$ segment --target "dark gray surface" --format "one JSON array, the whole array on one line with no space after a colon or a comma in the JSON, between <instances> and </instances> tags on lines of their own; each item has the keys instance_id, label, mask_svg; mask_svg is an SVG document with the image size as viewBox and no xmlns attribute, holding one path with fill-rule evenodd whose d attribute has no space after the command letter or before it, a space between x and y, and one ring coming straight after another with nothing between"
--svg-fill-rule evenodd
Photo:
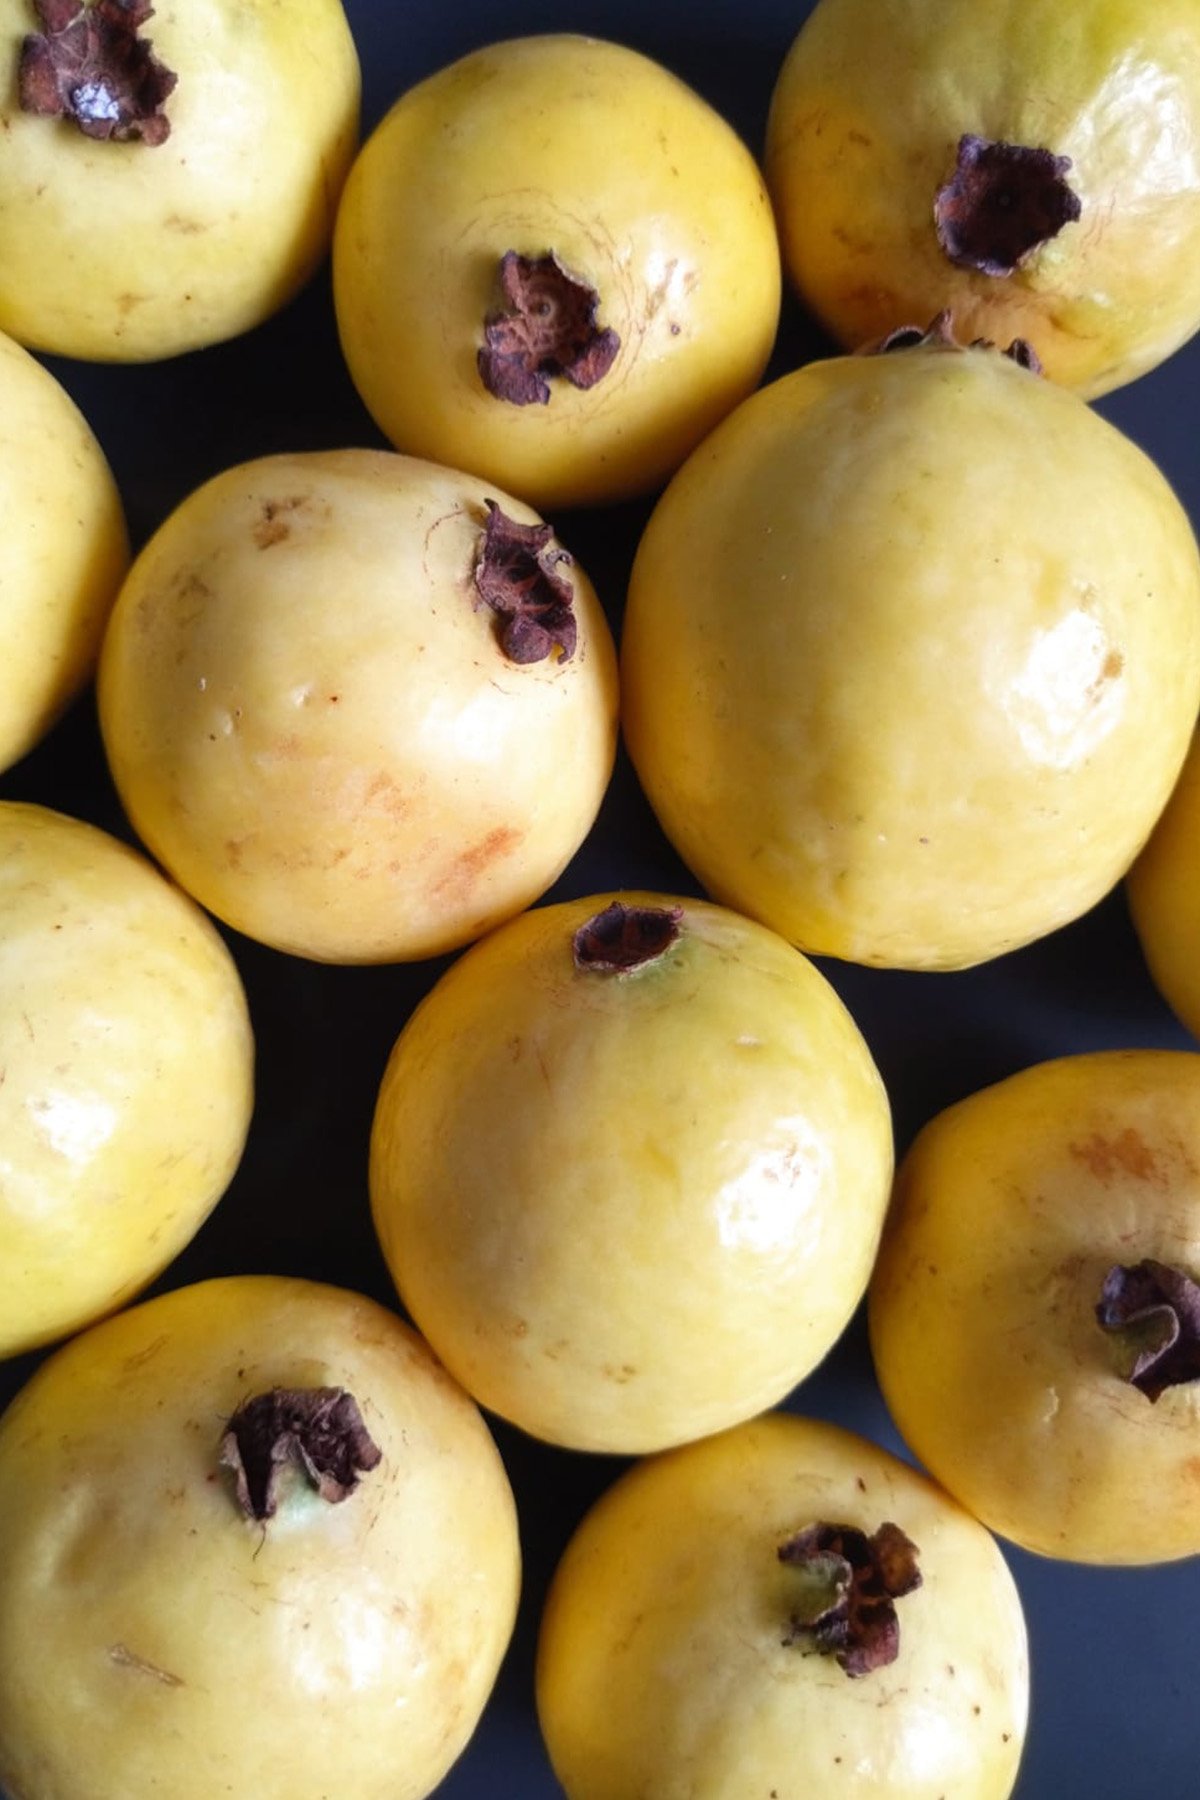
<instances>
[{"instance_id":1,"label":"dark gray surface","mask_svg":"<svg viewBox=\"0 0 1200 1800\"><path fill-rule=\"evenodd\" d=\"M379 1075L402 1019L444 965L349 971L302 964L231 937L249 992L260 1051L257 1114L245 1162L228 1196L158 1288L226 1272L281 1271L339 1282L392 1302L392 1292L372 1237L364 1190L367 1132ZM1022 1800L1188 1800L1200 1794L1200 1720L1193 1606L1200 1617L1200 1563L1137 1572L1084 1570L1011 1552L1031 1631L1034 1678L1033 1718L1018 1794ZM1105 1046L1192 1045L1149 985L1119 892L1077 925L1030 949L964 975L921 977L825 966L865 1032L890 1088L900 1148L940 1106L1043 1056ZM51 362L90 418L113 462L139 542L197 482L238 460L270 451L380 441L340 364L325 271L293 307L237 343L155 367L109 369ZM774 1L519 0L503 12L466 0L416 8L386 0L348 0L363 62L367 129L406 85L480 42L536 30L576 28L621 40L662 59L721 109L758 149L772 82L807 6ZM546 1581L571 1528L620 1465L546 1449L497 1427L521 1509L527 1575L519 1629L491 1704L471 1748L438 1792L448 1800L549 1800L558 1793L541 1748L532 1708L532 1648ZM694 892L622 762L597 827L553 897L625 885ZM1200 399L1200 345L1099 408L1151 452L1200 520L1200 463L1194 434ZM89 699L83 701L40 749L0 780L0 796L47 802L128 836L106 778ZM791 1403L898 1447L871 1374L861 1318ZM626 569L649 503L555 522L593 578L618 626ZM774 367L780 370L831 348L789 300ZM2 1404L37 1362L31 1356L0 1366Z\"/></svg>"}]
</instances>

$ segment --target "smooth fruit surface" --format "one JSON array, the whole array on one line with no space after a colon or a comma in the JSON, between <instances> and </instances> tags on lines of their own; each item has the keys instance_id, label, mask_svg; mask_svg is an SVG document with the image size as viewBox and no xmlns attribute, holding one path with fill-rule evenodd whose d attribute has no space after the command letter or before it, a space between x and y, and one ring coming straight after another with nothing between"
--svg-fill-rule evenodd
<instances>
[{"instance_id":1,"label":"smooth fruit surface","mask_svg":"<svg viewBox=\"0 0 1200 1800\"><path fill-rule=\"evenodd\" d=\"M773 344L780 301L779 249L770 203L755 161L735 133L703 99L653 60L616 44L563 33L509 40L473 52L404 93L363 147L347 182L333 241L335 296L343 351L363 400L396 448L479 472L544 508L604 501L644 491L666 478L710 427L757 384ZM536 261L551 256L597 296L596 324L620 340L611 368L587 388L553 373L540 401L517 403L488 391L479 372L487 319L503 310L499 265L509 251ZM535 331L556 301L542 292L530 310Z\"/></svg>"},{"instance_id":2,"label":"smooth fruit surface","mask_svg":"<svg viewBox=\"0 0 1200 1800\"><path fill-rule=\"evenodd\" d=\"M539 1437L578 1448L632 1452L663 1447L737 1421L778 1400L828 1352L865 1291L892 1171L890 1116L881 1081L858 1030L824 975L777 935L708 903L626 894L569 901L522 915L482 941L443 976L398 1037L381 1084L371 1142L371 1199L382 1248L405 1304L446 1365L480 1402ZM643 965L616 973L579 963L575 936L614 904L669 914L678 906L677 937Z\"/></svg>"},{"instance_id":3,"label":"smooth fruit surface","mask_svg":"<svg viewBox=\"0 0 1200 1800\"><path fill-rule=\"evenodd\" d=\"M6 802L0 805L0 1249L4 1302L0 1312L0 1357L46 1343L118 1307L157 1275L190 1239L230 1183L240 1158L251 1114L254 1048L243 988L232 957L208 919L142 856L92 826L35 805Z\"/></svg>"},{"instance_id":4,"label":"smooth fruit surface","mask_svg":"<svg viewBox=\"0 0 1200 1800\"><path fill-rule=\"evenodd\" d=\"M0 335L0 500L6 527L0 540L0 593L3 597L5 655L0 666L0 771L8 768L39 742L92 674L108 613L128 564L129 550L122 505L111 470L90 426L54 377L15 343Z\"/></svg>"},{"instance_id":5,"label":"smooth fruit surface","mask_svg":"<svg viewBox=\"0 0 1200 1800\"><path fill-rule=\"evenodd\" d=\"M1151 975L1165 999L1193 1036L1200 1037L1200 742L1194 739L1176 786L1146 846L1129 872L1127 895L1132 919Z\"/></svg>"},{"instance_id":6,"label":"smooth fruit surface","mask_svg":"<svg viewBox=\"0 0 1200 1800\"><path fill-rule=\"evenodd\" d=\"M157 1792L177 1800L209 1800L214 1792L285 1794L316 1800L344 1790L367 1800L424 1800L462 1750L486 1701L512 1628L520 1572L514 1508L505 1472L480 1416L407 1326L373 1301L331 1286L275 1277L230 1277L176 1290L95 1327L54 1356L21 1392L0 1423L0 1783L29 1800L124 1800ZM225 1446L226 1421L253 1395L316 1389L348 1392L380 1457L339 1501L328 1500L285 1455L273 1517L248 1517L239 1504Z\"/></svg>"},{"instance_id":7,"label":"smooth fruit surface","mask_svg":"<svg viewBox=\"0 0 1200 1800\"><path fill-rule=\"evenodd\" d=\"M21 110L17 77L23 41L40 23L27 0L1 0L0 55L5 71L0 110L0 328L36 349L98 361L158 360L245 332L282 306L307 279L328 247L339 191L357 144L360 79L357 54L340 0L160 0L140 33L176 80L162 107L170 132L160 143L85 135L72 120ZM101 108L104 78L98 71L90 82Z\"/></svg>"},{"instance_id":8,"label":"smooth fruit surface","mask_svg":"<svg viewBox=\"0 0 1200 1800\"><path fill-rule=\"evenodd\" d=\"M236 929L290 952L328 961L377 962L431 956L470 939L535 899L559 874L591 826L611 772L616 733L616 667L610 632L589 581L569 557L553 563L575 615L574 650L522 664L505 653L498 615L482 601L474 580L492 502L526 526L538 519L528 507L468 476L384 451L350 450L273 456L220 474L181 503L136 561L114 609L99 668L100 719L114 778L136 830L185 888Z\"/></svg>"},{"instance_id":9,"label":"smooth fruit surface","mask_svg":"<svg viewBox=\"0 0 1200 1800\"><path fill-rule=\"evenodd\" d=\"M1137 447L1075 397L990 349L961 349L936 337L907 349L811 364L753 395L690 458L651 514L632 569L622 648L623 718L629 750L661 825L712 897L761 919L808 951L866 963L922 968L966 966L1033 940L1084 912L1122 877L1164 805L1186 752L1200 697L1200 559L1186 514L1160 472Z\"/></svg>"},{"instance_id":10,"label":"smooth fruit surface","mask_svg":"<svg viewBox=\"0 0 1200 1800\"><path fill-rule=\"evenodd\" d=\"M1196 1495L1200 1387L1194 1379L1168 1386L1153 1400L1130 1380L1139 1351L1159 1342L1172 1323L1162 1310L1123 1330L1104 1330L1096 1312L1109 1271L1152 1261L1180 1271L1195 1284L1200 1273L1200 1054L1166 1051L1082 1053L1034 1066L954 1105L928 1123L904 1160L870 1295L871 1336L880 1384L899 1429L925 1467L993 1530L1042 1555L1096 1563L1152 1563L1193 1555L1200 1549Z\"/></svg>"},{"instance_id":11,"label":"smooth fruit surface","mask_svg":"<svg viewBox=\"0 0 1200 1800\"><path fill-rule=\"evenodd\" d=\"M1200 23L1192 0L1011 1L982 9L972 0L819 0L778 75L771 108L765 157L788 269L801 295L850 349L951 305L967 339L1030 339L1051 376L1093 397L1128 382L1170 356L1200 325ZM1067 160L1061 175L1079 210L1054 230L1052 178L1016 165L984 172L978 232L951 242L954 260L939 241L938 196L957 178L959 143L971 137ZM1031 229L1013 240L1011 219L1028 203Z\"/></svg>"},{"instance_id":12,"label":"smooth fruit surface","mask_svg":"<svg viewBox=\"0 0 1200 1800\"><path fill-rule=\"evenodd\" d=\"M1024 1621L1015 1585L991 1536L927 1479L865 1439L823 1422L776 1413L643 1463L621 1478L584 1518L558 1566L543 1617L537 1672L538 1710L550 1757L569 1800L741 1800L762 1794L780 1800L883 1800L1003 1800L1013 1791L1025 1733L1029 1678ZM900 1640L895 1661L856 1677L789 1631L801 1590L797 1568L780 1561L780 1545L816 1521L837 1522L870 1534L889 1521L917 1545L921 1585L895 1602Z\"/></svg>"}]
</instances>

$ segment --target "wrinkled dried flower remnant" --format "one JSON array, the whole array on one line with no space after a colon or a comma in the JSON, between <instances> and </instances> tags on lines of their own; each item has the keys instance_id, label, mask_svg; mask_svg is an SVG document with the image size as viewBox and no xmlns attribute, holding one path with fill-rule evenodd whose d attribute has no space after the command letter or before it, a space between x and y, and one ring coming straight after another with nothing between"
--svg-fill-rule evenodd
<instances>
[{"instance_id":1,"label":"wrinkled dried flower remnant","mask_svg":"<svg viewBox=\"0 0 1200 1800\"><path fill-rule=\"evenodd\" d=\"M555 543L550 524L525 525L511 519L495 502L487 501L487 520L474 572L474 584L480 599L500 617L500 644L508 659L520 665L545 660L556 648L564 662L572 658L577 642L577 624L573 610L574 589L560 571L560 565L572 565L570 553Z\"/></svg>"},{"instance_id":2,"label":"wrinkled dried flower remnant","mask_svg":"<svg viewBox=\"0 0 1200 1800\"><path fill-rule=\"evenodd\" d=\"M670 907L629 906L614 900L580 927L573 936L573 959L577 969L603 973L624 973L641 967L660 957L679 939L683 908L677 905Z\"/></svg>"},{"instance_id":3,"label":"wrinkled dried flower remnant","mask_svg":"<svg viewBox=\"0 0 1200 1800\"><path fill-rule=\"evenodd\" d=\"M818 1653L834 1656L847 1675L858 1678L894 1661L899 1653L899 1625L894 1601L921 1586L916 1547L898 1526L886 1521L870 1536L848 1525L817 1522L801 1530L778 1548L779 1560L802 1573L801 1594L793 1610L784 1644L801 1644Z\"/></svg>"},{"instance_id":4,"label":"wrinkled dried flower remnant","mask_svg":"<svg viewBox=\"0 0 1200 1800\"><path fill-rule=\"evenodd\" d=\"M488 314L484 322L484 343L476 358L483 385L495 397L518 405L547 404L551 396L550 377L560 375L578 389L590 389L609 371L621 344L616 331L596 325L599 294L595 288L569 273L552 252L532 259L510 250L501 259L498 275L505 306Z\"/></svg>"},{"instance_id":5,"label":"wrinkled dried flower remnant","mask_svg":"<svg viewBox=\"0 0 1200 1800\"><path fill-rule=\"evenodd\" d=\"M1142 1342L1127 1379L1154 1403L1166 1388L1200 1379L1200 1285L1181 1271L1150 1258L1132 1266L1115 1265L1106 1275L1095 1311L1099 1325L1112 1332L1134 1328Z\"/></svg>"},{"instance_id":6,"label":"wrinkled dried flower remnant","mask_svg":"<svg viewBox=\"0 0 1200 1800\"><path fill-rule=\"evenodd\" d=\"M137 35L154 10L148 0L97 0L90 6L79 0L34 0L43 32L29 35L23 41L19 71L19 96L22 109L42 116L71 118L86 136L103 140L137 140L154 147L169 136L170 124L162 109L178 78L157 59L150 44Z\"/></svg>"},{"instance_id":7,"label":"wrinkled dried flower remnant","mask_svg":"<svg viewBox=\"0 0 1200 1800\"><path fill-rule=\"evenodd\" d=\"M942 309L926 328L914 325L896 327L877 342L866 347L866 354L884 354L915 347L939 344L957 349L962 347L954 334L952 309ZM1014 338L1002 354L1034 374L1042 374L1042 363L1034 348L1025 338ZM970 341L968 348L993 350L997 347L992 340L981 337Z\"/></svg>"},{"instance_id":8,"label":"wrinkled dried flower remnant","mask_svg":"<svg viewBox=\"0 0 1200 1800\"><path fill-rule=\"evenodd\" d=\"M355 1398L344 1389L323 1387L307 1389L274 1389L249 1399L228 1420L220 1451L220 1461L234 1471L238 1502L247 1516L264 1522L276 1512L278 1479L285 1463L301 1469L324 1500L334 1503L344 1500L358 1485L359 1474L377 1467L383 1455L368 1433Z\"/></svg>"},{"instance_id":9,"label":"wrinkled dried flower remnant","mask_svg":"<svg viewBox=\"0 0 1200 1800\"><path fill-rule=\"evenodd\" d=\"M936 193L933 217L939 244L952 263L992 277L1010 277L1035 250L1081 216L1082 202L1066 180L1072 159L1044 149L991 141L968 133L959 139L955 174Z\"/></svg>"}]
</instances>

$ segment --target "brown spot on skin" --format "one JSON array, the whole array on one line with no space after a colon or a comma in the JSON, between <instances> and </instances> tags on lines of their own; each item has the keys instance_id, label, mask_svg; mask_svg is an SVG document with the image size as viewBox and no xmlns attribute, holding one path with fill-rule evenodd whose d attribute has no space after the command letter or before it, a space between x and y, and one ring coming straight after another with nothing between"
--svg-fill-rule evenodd
<instances>
[{"instance_id":1,"label":"brown spot on skin","mask_svg":"<svg viewBox=\"0 0 1200 1800\"><path fill-rule=\"evenodd\" d=\"M1161 1158L1131 1126L1110 1137L1095 1131L1087 1141L1069 1143L1068 1149L1071 1156L1084 1164L1095 1178L1107 1186L1122 1176L1131 1176L1139 1180L1161 1184L1165 1178Z\"/></svg>"},{"instance_id":2,"label":"brown spot on skin","mask_svg":"<svg viewBox=\"0 0 1200 1800\"><path fill-rule=\"evenodd\" d=\"M440 895L454 894L466 895L483 873L496 861L512 852L524 840L524 832L508 826L496 826L480 841L461 853L438 883L435 890Z\"/></svg>"},{"instance_id":3,"label":"brown spot on skin","mask_svg":"<svg viewBox=\"0 0 1200 1800\"><path fill-rule=\"evenodd\" d=\"M260 517L253 529L254 539L260 549L267 549L287 538L292 530L286 515L301 509L306 503L306 496L296 496L281 501L270 500L263 502Z\"/></svg>"}]
</instances>

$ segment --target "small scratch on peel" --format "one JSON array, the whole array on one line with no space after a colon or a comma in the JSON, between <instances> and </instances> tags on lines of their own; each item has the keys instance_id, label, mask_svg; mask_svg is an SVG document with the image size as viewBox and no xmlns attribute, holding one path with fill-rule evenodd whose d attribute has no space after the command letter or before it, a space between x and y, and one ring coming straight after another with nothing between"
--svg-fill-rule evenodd
<instances>
[{"instance_id":1,"label":"small scratch on peel","mask_svg":"<svg viewBox=\"0 0 1200 1800\"><path fill-rule=\"evenodd\" d=\"M122 1643L110 1645L108 1653L110 1661L119 1667L126 1668L145 1675L164 1686L171 1688L178 1688L185 1685L182 1678L139 1656Z\"/></svg>"}]
</instances>

